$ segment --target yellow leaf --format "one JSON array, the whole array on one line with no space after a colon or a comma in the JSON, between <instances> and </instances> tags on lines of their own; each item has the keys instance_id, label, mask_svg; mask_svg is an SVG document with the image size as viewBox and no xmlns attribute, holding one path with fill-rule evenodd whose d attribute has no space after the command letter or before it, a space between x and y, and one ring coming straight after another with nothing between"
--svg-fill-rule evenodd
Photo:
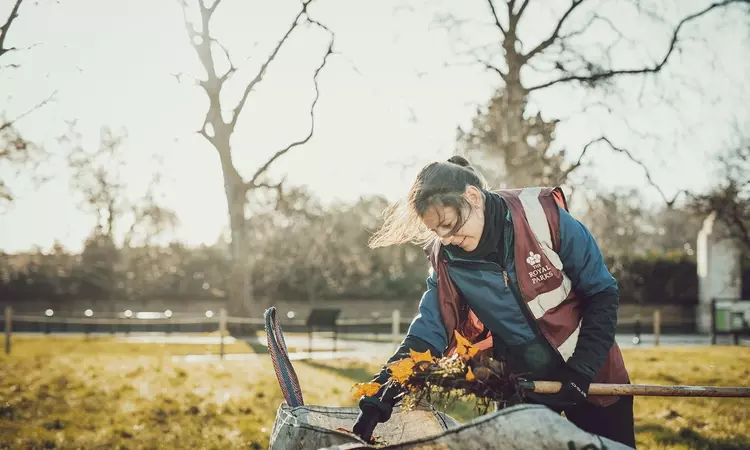
<instances>
[{"instance_id":1,"label":"yellow leaf","mask_svg":"<svg viewBox=\"0 0 750 450\"><path fill-rule=\"evenodd\" d=\"M421 361L431 362L433 358L432 357L430 352L429 349L424 352L414 352L416 351L410 349L410 351L411 359L416 363L423 362Z\"/></svg>"},{"instance_id":2,"label":"yellow leaf","mask_svg":"<svg viewBox=\"0 0 750 450\"><path fill-rule=\"evenodd\" d=\"M466 379L467 381L471 381L475 380L475 377L472 371L471 367L469 367L466 375Z\"/></svg>"},{"instance_id":3,"label":"yellow leaf","mask_svg":"<svg viewBox=\"0 0 750 450\"><path fill-rule=\"evenodd\" d=\"M455 337L457 342L456 353L463 358L468 359L472 357L477 354L479 349L472 344L465 338L456 330L454 330Z\"/></svg>"},{"instance_id":4,"label":"yellow leaf","mask_svg":"<svg viewBox=\"0 0 750 450\"><path fill-rule=\"evenodd\" d=\"M358 383L353 386L351 390L354 391L352 395L353 398L357 399L363 396L371 396L377 393L381 386L378 382L369 382L367 383Z\"/></svg>"},{"instance_id":5,"label":"yellow leaf","mask_svg":"<svg viewBox=\"0 0 750 450\"><path fill-rule=\"evenodd\" d=\"M391 378L395 380L400 383L404 383L409 377L412 373L415 365L414 361L410 358L406 358L395 362L388 366L391 372Z\"/></svg>"}]
</instances>

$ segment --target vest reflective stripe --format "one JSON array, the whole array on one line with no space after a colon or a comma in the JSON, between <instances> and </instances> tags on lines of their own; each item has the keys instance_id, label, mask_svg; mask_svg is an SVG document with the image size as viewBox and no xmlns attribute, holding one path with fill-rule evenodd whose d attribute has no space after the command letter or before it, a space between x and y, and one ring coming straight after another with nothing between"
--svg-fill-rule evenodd
<instances>
[{"instance_id":1,"label":"vest reflective stripe","mask_svg":"<svg viewBox=\"0 0 750 450\"><path fill-rule=\"evenodd\" d=\"M542 188L535 187L522 189L519 195L527 220L536 239L546 256L555 268L561 271L562 277L562 284L551 291L540 294L527 303L535 319L540 319L550 310L558 306L569 297L572 287L571 281L564 271L562 262L553 245L549 222L539 198ZM580 327L580 323L557 349L565 361L571 357L577 344Z\"/></svg>"},{"instance_id":2,"label":"vest reflective stripe","mask_svg":"<svg viewBox=\"0 0 750 450\"><path fill-rule=\"evenodd\" d=\"M548 292L540 294L528 303L527 304L535 319L541 318L547 311L560 305L567 298L571 291L572 284L569 278L563 273L563 283L557 288Z\"/></svg>"},{"instance_id":3,"label":"vest reflective stripe","mask_svg":"<svg viewBox=\"0 0 750 450\"><path fill-rule=\"evenodd\" d=\"M581 322L579 320L578 326L573 332L557 349L566 362L573 354L575 350L577 344L581 326Z\"/></svg>"},{"instance_id":4,"label":"vest reflective stripe","mask_svg":"<svg viewBox=\"0 0 750 450\"><path fill-rule=\"evenodd\" d=\"M563 280L560 286L553 290L539 295L530 301L528 305L536 320L542 317L546 312L562 303L568 296L572 288L572 283L563 270L562 262L558 254L554 250L548 221L542 205L539 200L540 188L526 188L521 191L519 197L532 232L547 257L554 267L561 271Z\"/></svg>"},{"instance_id":5,"label":"vest reflective stripe","mask_svg":"<svg viewBox=\"0 0 750 450\"><path fill-rule=\"evenodd\" d=\"M519 197L528 221L532 231L545 254L550 261L558 270L562 270L562 262L559 256L554 250L548 221L542 205L539 200L539 195L542 188L526 188L521 190Z\"/></svg>"}]
</instances>

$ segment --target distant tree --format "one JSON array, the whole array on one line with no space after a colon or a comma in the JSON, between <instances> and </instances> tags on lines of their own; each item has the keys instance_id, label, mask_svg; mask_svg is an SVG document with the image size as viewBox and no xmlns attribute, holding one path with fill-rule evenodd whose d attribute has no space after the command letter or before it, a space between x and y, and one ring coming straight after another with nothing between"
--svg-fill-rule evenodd
<instances>
[{"instance_id":1,"label":"distant tree","mask_svg":"<svg viewBox=\"0 0 750 450\"><path fill-rule=\"evenodd\" d=\"M128 165L128 156L123 145L127 137L127 132L116 133L106 127L101 128L100 145L94 149L87 148L83 145L81 136L72 122L69 133L61 137L61 142L69 149L68 160L72 172L71 186L80 196L82 207L96 217L95 235L107 237L113 243L118 239L116 232L119 226L123 236L123 245L129 247L137 238L143 244L147 244L175 226L178 220L174 213L159 203L157 195L161 180L160 170L154 171L144 194L140 196L133 195L134 181L126 172Z\"/></svg>"},{"instance_id":2,"label":"distant tree","mask_svg":"<svg viewBox=\"0 0 750 450\"><path fill-rule=\"evenodd\" d=\"M688 204L669 207L663 204L650 204L645 201L640 191L634 189L621 191L597 191L590 193L573 214L587 226L606 255L615 257L630 256L652 252L660 253L667 252L683 252L689 257L694 254L698 232L700 231L704 217L699 214Z\"/></svg>"},{"instance_id":3,"label":"distant tree","mask_svg":"<svg viewBox=\"0 0 750 450\"><path fill-rule=\"evenodd\" d=\"M190 248L176 241L166 246L142 245L122 249L120 262L118 266L118 278L122 284L118 287L130 298L147 298L152 296L167 297L225 297L230 261L226 252L213 246L202 246Z\"/></svg>"},{"instance_id":4,"label":"distant tree","mask_svg":"<svg viewBox=\"0 0 750 450\"><path fill-rule=\"evenodd\" d=\"M294 207L254 216L257 234L253 234L260 263L255 266L254 276L258 297L304 299L312 303L331 298L388 298L418 295L423 286L428 267L424 252L416 246L401 246L372 250L367 245L370 234L376 230L382 219L381 214L387 203L385 199L378 197L364 197L353 203L338 203L322 209L308 193L296 192Z\"/></svg>"},{"instance_id":5,"label":"distant tree","mask_svg":"<svg viewBox=\"0 0 750 450\"><path fill-rule=\"evenodd\" d=\"M704 217L713 212L717 213L717 218L725 225L730 237L735 239L750 252L750 145L744 143L719 156L718 160L720 164L719 181L708 193L694 196L693 208Z\"/></svg>"},{"instance_id":6,"label":"distant tree","mask_svg":"<svg viewBox=\"0 0 750 450\"><path fill-rule=\"evenodd\" d=\"M93 300L105 305L112 304L112 300L119 294L118 278L116 268L120 259L120 254L111 236L104 233L105 229L97 227L85 241L80 263L76 268L74 275L80 282L78 293L81 297Z\"/></svg>"},{"instance_id":7,"label":"distant tree","mask_svg":"<svg viewBox=\"0 0 750 450\"><path fill-rule=\"evenodd\" d=\"M585 202L579 219L587 226L596 239L599 246L606 255L632 255L641 253L651 250L649 239L651 212L644 209L644 203L637 190L631 190L622 192L602 192L592 196Z\"/></svg>"},{"instance_id":8,"label":"distant tree","mask_svg":"<svg viewBox=\"0 0 750 450\"><path fill-rule=\"evenodd\" d=\"M668 20L659 10L664 2L617 2L618 6L630 5L633 14L640 18L658 22L667 28L663 42L643 41L637 43L621 32L622 20L608 11L612 3L583 0L568 0L550 25L538 25L531 12L536 7L549 8L544 2L525 0L485 0L487 16L481 21L449 14L440 15L446 29L457 35L454 39L456 49L464 63L475 64L498 76L503 85L488 111L482 111L467 138L471 142L479 136L474 148L486 152L485 159L504 164L498 170L506 176L504 183L549 182L562 181L585 162L591 152L603 147L619 153L646 169L633 152L618 145L612 137L600 136L591 140L568 165L562 166L558 160L564 152L549 153L549 139L530 140L538 131L530 131L530 121L543 129L546 122L538 114L530 115L527 109L530 96L561 87L578 88L588 91L616 91L615 81L624 79L648 81L651 76L661 72L682 53L687 42L695 39L686 32L711 13L747 10L750 0L718 0L700 7L676 21ZM633 62L632 54L622 53L624 47L637 54L658 54L645 63ZM522 180L516 180L515 168L524 168L524 163L531 166ZM670 198L659 189L664 201L671 207L682 192ZM610 114L611 109L599 100L586 107L601 107ZM647 181L658 189L658 184L646 171ZM529 39L525 32L542 38ZM485 172L490 172L496 168L485 167ZM479 28L488 33L476 33ZM658 50L646 51L658 45ZM467 139L462 133L460 140ZM479 36L480 42L472 40Z\"/></svg>"},{"instance_id":9,"label":"distant tree","mask_svg":"<svg viewBox=\"0 0 750 450\"><path fill-rule=\"evenodd\" d=\"M251 256L255 253L249 235L250 219L247 215L248 196L256 195L258 190L275 189L280 191L282 186L269 180L268 170L274 162L293 149L307 143L313 135L315 127L314 114L319 97L318 76L333 52L333 34L326 26L312 18L308 13L313 0L303 0L297 13L272 49L249 82L245 83L239 99L232 108L227 108L226 87L230 80L235 81L234 77L238 70L234 64L229 52L211 31L212 19L222 0L195 0L199 20L195 24L190 18L193 10L187 0L181 0L185 25L189 39L205 72L205 76L196 82L208 96L208 105L203 124L198 132L213 146L221 163L231 231L232 276L229 288L232 308L247 314L259 315L259 311L254 304L253 296ZM243 177L232 158L236 149L232 147L231 140L241 114L252 94L266 76L269 69L293 33L298 33L310 28L321 30L329 36L327 47L321 50L321 61L312 74L311 78L314 94L310 108L310 129L305 135L278 150L248 177ZM223 70L217 66L217 61L224 61L227 68Z\"/></svg>"},{"instance_id":10,"label":"distant tree","mask_svg":"<svg viewBox=\"0 0 750 450\"><path fill-rule=\"evenodd\" d=\"M25 139L16 127L17 122L48 103L54 97L54 93L47 98L17 116L10 118L6 118L6 111L0 109L0 167L4 167L18 171L28 168L40 162L41 149ZM0 72L16 69L20 67L16 62L6 62L10 53L24 50L15 46L9 47L6 40L16 19L19 17L19 13L23 0L15 0L4 23L0 27ZM13 193L5 180L0 179L0 208L13 201ZM0 89L0 95L6 95L5 89Z\"/></svg>"},{"instance_id":11,"label":"distant tree","mask_svg":"<svg viewBox=\"0 0 750 450\"><path fill-rule=\"evenodd\" d=\"M458 128L458 153L463 154L480 167L484 168L483 172L492 188L518 188L528 186L544 186L565 184L568 176L576 167L565 162L565 151L551 151L557 121L545 121L540 114L523 118L519 137L510 135L511 130L506 119L511 113L507 93L501 88L484 108L477 110L470 130L464 131Z\"/></svg>"}]
</instances>

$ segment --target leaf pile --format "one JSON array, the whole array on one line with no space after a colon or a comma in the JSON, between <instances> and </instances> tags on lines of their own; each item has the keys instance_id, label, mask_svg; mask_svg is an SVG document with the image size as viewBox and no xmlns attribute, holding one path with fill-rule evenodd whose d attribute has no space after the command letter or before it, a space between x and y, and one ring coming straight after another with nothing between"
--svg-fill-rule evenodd
<instances>
[{"instance_id":1,"label":"leaf pile","mask_svg":"<svg viewBox=\"0 0 750 450\"><path fill-rule=\"evenodd\" d=\"M479 353L478 349L456 331L457 348L452 355L441 358L435 358L427 351L423 353L411 351L410 357L391 363L388 367L391 377L385 384L399 384L407 390L402 403L404 408L412 408L422 401L447 407L457 400L469 396L474 396L477 400L477 407L482 414L496 407L500 409L523 402L523 392L519 385L520 377L507 371L505 363ZM354 397L376 395L382 386L375 382L357 384L352 388Z\"/></svg>"}]
</instances>

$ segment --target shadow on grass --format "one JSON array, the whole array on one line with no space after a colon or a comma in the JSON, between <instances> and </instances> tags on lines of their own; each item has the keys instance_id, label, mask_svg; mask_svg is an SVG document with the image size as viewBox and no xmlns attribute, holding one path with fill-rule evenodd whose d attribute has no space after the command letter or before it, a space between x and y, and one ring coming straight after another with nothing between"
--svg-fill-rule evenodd
<instances>
[{"instance_id":1,"label":"shadow on grass","mask_svg":"<svg viewBox=\"0 0 750 450\"><path fill-rule=\"evenodd\" d=\"M710 438L703 436L694 430L687 428L682 428L676 431L656 424L635 425L635 431L637 436L644 433L650 434L657 443L669 445L682 444L692 449L713 450L738 450L750 448L750 437L746 436L739 436L730 439L720 438Z\"/></svg>"},{"instance_id":2,"label":"shadow on grass","mask_svg":"<svg viewBox=\"0 0 750 450\"><path fill-rule=\"evenodd\" d=\"M256 336L251 336L244 339L245 343L256 353L268 353L268 349L267 346L262 344L260 340L260 337Z\"/></svg>"},{"instance_id":3,"label":"shadow on grass","mask_svg":"<svg viewBox=\"0 0 750 450\"><path fill-rule=\"evenodd\" d=\"M330 365L324 362L309 360L301 360L295 362L295 364L300 363L316 369L342 376L351 380L356 383L361 382L370 381L375 375L372 371L370 366L366 364L351 363L345 367L339 367Z\"/></svg>"}]
</instances>

